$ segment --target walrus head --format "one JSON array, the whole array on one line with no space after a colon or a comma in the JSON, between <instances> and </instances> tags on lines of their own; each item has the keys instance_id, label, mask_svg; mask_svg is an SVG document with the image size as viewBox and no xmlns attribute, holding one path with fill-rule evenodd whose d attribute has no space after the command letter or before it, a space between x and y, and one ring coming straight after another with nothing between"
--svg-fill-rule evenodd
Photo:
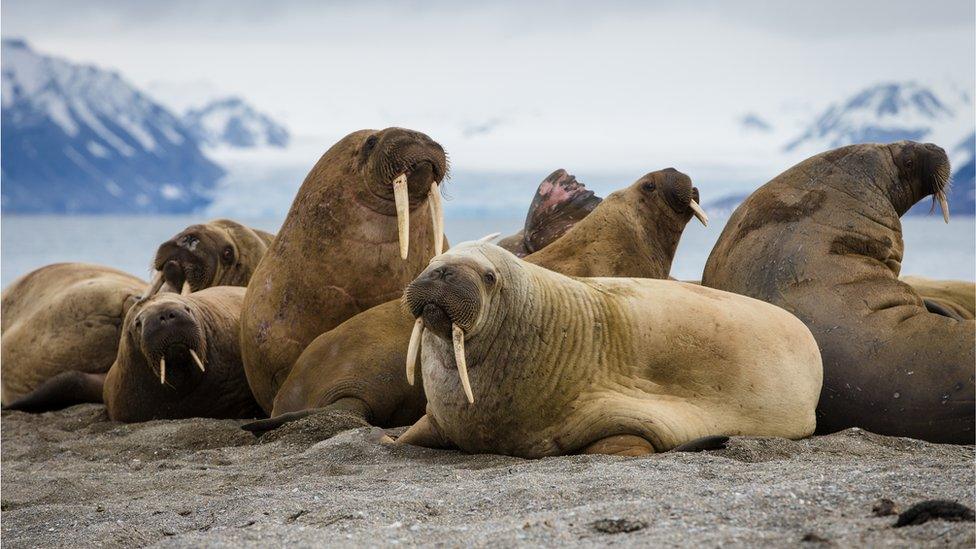
<instances>
[{"instance_id":1,"label":"walrus head","mask_svg":"<svg viewBox=\"0 0 976 549\"><path fill-rule=\"evenodd\" d=\"M191 225L159 246L152 267L157 272L147 297L155 294L165 282L175 291L187 293L215 286L245 286L270 243L271 235L254 230L231 220L219 219L203 224Z\"/></svg>"},{"instance_id":2,"label":"walrus head","mask_svg":"<svg viewBox=\"0 0 976 549\"><path fill-rule=\"evenodd\" d=\"M364 180L368 205L382 213L396 213L397 218L401 258L406 259L409 247L409 211L427 199L431 210L435 243L435 254L440 254L443 247L443 216L439 186L444 179L448 170L446 154L439 144L423 133L395 127L365 134L357 152L360 171Z\"/></svg>"},{"instance_id":3,"label":"walrus head","mask_svg":"<svg viewBox=\"0 0 976 549\"><path fill-rule=\"evenodd\" d=\"M181 296L169 293L164 293L139 303L130 310L125 321L125 331L128 338L119 352L140 355L142 360L163 385L169 385L177 389L197 383L206 372L204 359L207 355L207 339L203 324L194 307Z\"/></svg>"},{"instance_id":4,"label":"walrus head","mask_svg":"<svg viewBox=\"0 0 976 549\"><path fill-rule=\"evenodd\" d=\"M929 143L918 143L910 141L903 141L886 145L897 170L897 177L888 192L893 204L900 214L925 197L933 195L933 210L937 202L939 204L945 222L949 223L949 210L947 196L951 172L950 162L944 150L936 145Z\"/></svg>"},{"instance_id":5,"label":"walrus head","mask_svg":"<svg viewBox=\"0 0 976 549\"><path fill-rule=\"evenodd\" d=\"M704 226L708 225L708 217L699 204L700 196L698 189L694 187L689 176L670 167L665 169L649 173L639 179L627 189L620 192L629 199L635 195L642 206L650 211L644 212L643 219L652 220L677 217L681 222L682 228L694 215ZM612 193L606 200L610 200L618 193Z\"/></svg>"},{"instance_id":6,"label":"walrus head","mask_svg":"<svg viewBox=\"0 0 976 549\"><path fill-rule=\"evenodd\" d=\"M465 338L477 335L490 322L485 312L492 309L493 301L501 298L506 289L511 295L516 277L509 266L514 263L493 261L491 255L497 253L514 257L502 248L479 241L457 245L448 252L432 259L429 265L405 290L404 300L410 312L416 319L407 352L407 381L412 385L423 332L428 329L441 338L452 342L460 381L469 402L474 402L467 370L465 351Z\"/></svg>"}]
</instances>

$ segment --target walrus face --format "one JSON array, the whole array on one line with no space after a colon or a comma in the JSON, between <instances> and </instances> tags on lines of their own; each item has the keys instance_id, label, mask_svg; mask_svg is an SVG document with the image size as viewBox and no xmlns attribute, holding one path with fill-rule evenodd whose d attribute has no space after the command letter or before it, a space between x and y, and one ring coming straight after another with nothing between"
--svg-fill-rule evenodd
<instances>
[{"instance_id":1,"label":"walrus face","mask_svg":"<svg viewBox=\"0 0 976 549\"><path fill-rule=\"evenodd\" d=\"M945 223L949 221L947 193L951 171L950 162L944 150L936 145L929 143L919 143L908 141L902 141L887 146L897 170L898 180L894 188L888 189L895 207L902 207L906 210L926 196L933 195L933 210L936 202L940 205Z\"/></svg>"},{"instance_id":2,"label":"walrus face","mask_svg":"<svg viewBox=\"0 0 976 549\"><path fill-rule=\"evenodd\" d=\"M397 215L401 255L403 259L407 258L409 243L409 211L427 198L431 209L435 239L435 254L441 254L443 242L443 215L440 199L439 186L448 172L446 153L441 146L425 134L401 128L388 128L367 135L358 149L358 160L371 207L382 213Z\"/></svg>"},{"instance_id":3,"label":"walrus face","mask_svg":"<svg viewBox=\"0 0 976 549\"><path fill-rule=\"evenodd\" d=\"M641 178L625 191L625 195L636 194L642 206L651 210L643 218L653 220L662 216L677 217L682 223L682 228L693 215L704 225L708 225L708 217L699 204L700 197L698 189L693 186L690 177L672 168L649 173Z\"/></svg>"},{"instance_id":4,"label":"walrus face","mask_svg":"<svg viewBox=\"0 0 976 549\"><path fill-rule=\"evenodd\" d=\"M424 329L433 331L437 336L452 342L459 375L469 402L474 402L468 378L464 346L465 338L476 335L485 322L483 311L490 310L492 301L502 292L503 274L483 251L483 245L476 243L456 246L449 252L434 258L429 265L405 290L404 300L411 313L416 319L407 352L407 381L413 385L414 369L419 353L421 339ZM501 248L491 247L507 254Z\"/></svg>"},{"instance_id":5,"label":"walrus face","mask_svg":"<svg viewBox=\"0 0 976 549\"><path fill-rule=\"evenodd\" d=\"M168 384L176 388L198 381L206 370L202 357L206 357L207 349L205 333L201 322L197 317L192 307L180 297L173 294L161 294L135 306L126 317L126 330L132 350L141 355L147 365L159 379L162 385Z\"/></svg>"}]
</instances>

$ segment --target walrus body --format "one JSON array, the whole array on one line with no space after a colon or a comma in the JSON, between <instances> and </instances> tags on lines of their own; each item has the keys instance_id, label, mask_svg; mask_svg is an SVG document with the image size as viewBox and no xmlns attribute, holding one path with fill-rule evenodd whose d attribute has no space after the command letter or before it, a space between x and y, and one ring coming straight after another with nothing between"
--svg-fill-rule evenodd
<instances>
[{"instance_id":1,"label":"walrus body","mask_svg":"<svg viewBox=\"0 0 976 549\"><path fill-rule=\"evenodd\" d=\"M819 154L787 170L753 193L732 215L706 263L702 285L759 298L792 312L808 326L820 345L824 363L824 385L818 409L818 432L825 433L856 426L885 435L919 438L935 442L974 443L974 323L927 312L919 293L898 278L904 249L899 217L923 197L934 194L942 204L950 168L944 151L933 145L902 142L889 145L854 145Z\"/></svg>"},{"instance_id":2,"label":"walrus body","mask_svg":"<svg viewBox=\"0 0 976 549\"><path fill-rule=\"evenodd\" d=\"M2 401L5 406L17 401L51 378L68 371L92 374L94 382L108 371L115 357L125 312L145 290L147 284L138 278L108 267L77 263L61 263L47 266L32 272L13 282L2 294L2 358ZM83 391L77 391L80 403L97 398L98 391L87 391L94 397L86 397Z\"/></svg>"},{"instance_id":3,"label":"walrus body","mask_svg":"<svg viewBox=\"0 0 976 549\"><path fill-rule=\"evenodd\" d=\"M413 315L422 321L420 360L428 403L426 415L400 438L400 442L435 447L455 447L471 453L498 453L529 458L584 452L636 454L665 451L708 435L747 435L801 438L814 432L814 412L823 374L815 340L801 322L787 312L758 300L679 282L641 279L571 278L537 267L487 243L468 243L437 257L407 289L404 297ZM414 366L408 357L408 376Z\"/></svg>"},{"instance_id":4,"label":"walrus body","mask_svg":"<svg viewBox=\"0 0 976 549\"><path fill-rule=\"evenodd\" d=\"M922 298L928 311L963 320L973 320L976 316L976 283L956 280L940 280L916 276L901 276L900 280L911 286Z\"/></svg>"},{"instance_id":5,"label":"walrus body","mask_svg":"<svg viewBox=\"0 0 976 549\"><path fill-rule=\"evenodd\" d=\"M111 420L128 422L193 417L234 418L252 418L264 415L252 395L245 377L239 349L239 319L245 291L242 287L219 286L185 295L162 293L136 304L127 314L117 358L106 376L103 397Z\"/></svg>"},{"instance_id":6,"label":"walrus body","mask_svg":"<svg viewBox=\"0 0 976 549\"><path fill-rule=\"evenodd\" d=\"M310 410L332 407L355 411L371 423L383 427L409 425L423 415L426 402L421 384L408 385L402 366L406 358L406 347L414 321L399 299L366 310L315 339L301 355L275 398L270 420L262 420L248 427L252 430L265 430L306 414ZM595 273L601 276L636 276L648 278L666 278L682 231L695 212L690 203L698 200L698 193L687 176L671 169L648 173L628 187L611 194L592 214L547 248L548 252L531 254L525 260L554 271L576 276Z\"/></svg>"},{"instance_id":7,"label":"walrus body","mask_svg":"<svg viewBox=\"0 0 976 549\"><path fill-rule=\"evenodd\" d=\"M396 128L379 131L362 130L345 137L329 149L308 174L280 230L248 286L242 318L241 344L247 377L258 403L270 413L274 398L300 354L313 339L361 311L400 296L405 285L425 267L443 236L439 207L439 183L447 173L446 158L442 147L422 133Z\"/></svg>"},{"instance_id":8,"label":"walrus body","mask_svg":"<svg viewBox=\"0 0 976 549\"><path fill-rule=\"evenodd\" d=\"M191 225L158 247L152 266L157 272L150 294L156 293L164 283L168 286L167 290L186 293L216 286L247 286L253 273L274 238L273 234L246 226L229 219L217 219L201 224Z\"/></svg>"}]
</instances>

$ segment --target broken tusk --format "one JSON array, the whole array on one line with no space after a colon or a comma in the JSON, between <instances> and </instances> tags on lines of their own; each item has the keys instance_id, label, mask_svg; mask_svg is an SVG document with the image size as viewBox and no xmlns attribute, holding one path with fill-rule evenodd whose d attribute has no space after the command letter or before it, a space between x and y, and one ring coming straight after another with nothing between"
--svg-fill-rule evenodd
<instances>
[{"instance_id":1,"label":"broken tusk","mask_svg":"<svg viewBox=\"0 0 976 549\"><path fill-rule=\"evenodd\" d=\"M486 235L482 237L477 240L479 242L489 242L493 240L498 237L501 233L499 232L495 232Z\"/></svg>"},{"instance_id":2,"label":"broken tusk","mask_svg":"<svg viewBox=\"0 0 976 549\"><path fill-rule=\"evenodd\" d=\"M704 226L708 226L708 218L706 213L696 201L692 199L689 203L689 207L691 208L694 213L694 215Z\"/></svg>"},{"instance_id":3,"label":"broken tusk","mask_svg":"<svg viewBox=\"0 0 976 549\"><path fill-rule=\"evenodd\" d=\"M189 353L196 364L202 373L206 371L203 363L199 357L193 349L189 349Z\"/></svg>"},{"instance_id":4,"label":"broken tusk","mask_svg":"<svg viewBox=\"0 0 976 549\"><path fill-rule=\"evenodd\" d=\"M187 295L193 292L192 291L192 290L188 282L188 281L185 280L182 287L181 291L181 295Z\"/></svg>"},{"instance_id":5,"label":"broken tusk","mask_svg":"<svg viewBox=\"0 0 976 549\"><path fill-rule=\"evenodd\" d=\"M413 386L415 377L416 364L419 354L421 339L423 332L423 318L417 318L414 325L410 338L408 346L406 362L406 374L409 385Z\"/></svg>"},{"instance_id":6,"label":"broken tusk","mask_svg":"<svg viewBox=\"0 0 976 549\"><path fill-rule=\"evenodd\" d=\"M402 259L406 259L408 255L409 241L409 200L406 174L402 174L395 178L392 183L394 192L397 219L400 253Z\"/></svg>"},{"instance_id":7,"label":"broken tusk","mask_svg":"<svg viewBox=\"0 0 976 549\"><path fill-rule=\"evenodd\" d=\"M456 324L452 324L452 335L455 358L459 376L465 394L469 403L474 404L474 399L468 375L464 347L464 331Z\"/></svg>"},{"instance_id":8,"label":"broken tusk","mask_svg":"<svg viewBox=\"0 0 976 549\"><path fill-rule=\"evenodd\" d=\"M443 209L438 183L432 182L428 198L432 221L432 225L434 236L434 251L435 255L440 255L443 251L444 230Z\"/></svg>"},{"instance_id":9,"label":"broken tusk","mask_svg":"<svg viewBox=\"0 0 976 549\"><path fill-rule=\"evenodd\" d=\"M944 192L938 192L937 196L941 209L945 223L949 223L949 207L948 203L947 198Z\"/></svg>"},{"instance_id":10,"label":"broken tusk","mask_svg":"<svg viewBox=\"0 0 976 549\"><path fill-rule=\"evenodd\" d=\"M160 361L160 382L161 384L165 384L165 372L166 374L165 365L165 358L161 358Z\"/></svg>"}]
</instances>

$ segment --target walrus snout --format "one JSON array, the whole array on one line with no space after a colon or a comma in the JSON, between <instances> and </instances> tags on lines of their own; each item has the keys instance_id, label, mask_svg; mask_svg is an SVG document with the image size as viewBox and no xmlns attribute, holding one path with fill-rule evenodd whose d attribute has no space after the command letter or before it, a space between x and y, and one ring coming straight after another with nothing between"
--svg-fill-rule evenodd
<instances>
[{"instance_id":1,"label":"walrus snout","mask_svg":"<svg viewBox=\"0 0 976 549\"><path fill-rule=\"evenodd\" d=\"M187 293L208 287L212 284L217 265L216 250L221 248L211 235L205 234L199 226L192 226L160 245L153 263L154 268L162 274L162 279L173 289L182 293Z\"/></svg>"},{"instance_id":2,"label":"walrus snout","mask_svg":"<svg viewBox=\"0 0 976 549\"><path fill-rule=\"evenodd\" d=\"M700 205L700 197L698 189L694 187L691 178L687 175L673 168L667 168L653 174L658 182L659 189L669 206L676 212L682 215L694 215L703 225L708 226L708 217Z\"/></svg>"},{"instance_id":3,"label":"walrus snout","mask_svg":"<svg viewBox=\"0 0 976 549\"><path fill-rule=\"evenodd\" d=\"M205 367L200 357L206 355L206 346L202 328L188 306L180 302L168 302L158 304L141 312L136 321L136 326L141 328L140 346L151 368L156 371L162 384L166 384L167 374L167 365L192 365L194 368L179 368L181 377L198 369L204 373ZM171 379L175 373L171 367L169 372Z\"/></svg>"},{"instance_id":4,"label":"walrus snout","mask_svg":"<svg viewBox=\"0 0 976 549\"><path fill-rule=\"evenodd\" d=\"M429 267L408 286L404 295L408 307L415 318L423 318L425 327L447 340L452 338L452 326L457 325L466 332L472 329L480 309L481 295L476 274L473 270L461 265L439 265Z\"/></svg>"}]
</instances>

